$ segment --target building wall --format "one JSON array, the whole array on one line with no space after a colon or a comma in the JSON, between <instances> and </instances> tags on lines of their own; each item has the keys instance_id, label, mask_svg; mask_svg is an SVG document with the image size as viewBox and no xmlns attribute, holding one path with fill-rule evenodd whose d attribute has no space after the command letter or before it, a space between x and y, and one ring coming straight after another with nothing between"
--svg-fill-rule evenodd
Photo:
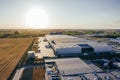
<instances>
[{"instance_id":1,"label":"building wall","mask_svg":"<svg viewBox=\"0 0 120 80\"><path fill-rule=\"evenodd\" d=\"M87 40L83 38L79 38L73 37L66 35L61 36L63 35L58 36L60 35L52 35L54 36L50 35L47 35L46 37L48 41L54 50L54 52L58 55L68 55L68 56L73 54L74 55L79 55L85 52L82 52L82 50L83 48L77 45L80 44L87 44L93 48L93 51L89 52L86 53L98 53L111 52L112 51L112 47L108 46L107 44L95 42L90 40ZM51 41L52 40L56 41L56 44L52 44Z\"/></svg>"},{"instance_id":2,"label":"building wall","mask_svg":"<svg viewBox=\"0 0 120 80\"><path fill-rule=\"evenodd\" d=\"M59 55L71 55L69 54L73 55L71 54L76 55L82 54L81 53L81 48L79 47L76 47L72 48L62 48L56 49L56 54Z\"/></svg>"},{"instance_id":3,"label":"building wall","mask_svg":"<svg viewBox=\"0 0 120 80\"><path fill-rule=\"evenodd\" d=\"M112 48L111 50L111 47L107 46L95 46L93 47L94 49L95 54L96 53L107 52L111 52Z\"/></svg>"}]
</instances>

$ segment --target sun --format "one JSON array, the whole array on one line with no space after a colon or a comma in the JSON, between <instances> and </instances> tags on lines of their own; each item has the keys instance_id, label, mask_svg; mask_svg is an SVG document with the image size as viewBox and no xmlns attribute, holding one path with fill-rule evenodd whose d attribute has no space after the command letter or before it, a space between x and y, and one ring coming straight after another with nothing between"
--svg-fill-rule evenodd
<instances>
[{"instance_id":1,"label":"sun","mask_svg":"<svg viewBox=\"0 0 120 80\"><path fill-rule=\"evenodd\" d=\"M25 16L25 22L26 26L30 27L31 28L36 29L47 28L49 23L49 19L47 14L43 9L39 8L35 8L37 7L33 8L27 11L26 15Z\"/></svg>"}]
</instances>

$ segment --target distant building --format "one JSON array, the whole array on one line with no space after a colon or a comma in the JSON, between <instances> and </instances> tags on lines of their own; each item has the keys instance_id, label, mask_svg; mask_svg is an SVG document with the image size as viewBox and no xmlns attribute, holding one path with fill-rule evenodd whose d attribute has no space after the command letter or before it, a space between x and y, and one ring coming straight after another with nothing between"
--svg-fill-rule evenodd
<instances>
[{"instance_id":1,"label":"distant building","mask_svg":"<svg viewBox=\"0 0 120 80\"><path fill-rule=\"evenodd\" d=\"M110 37L110 41L119 43L120 45L120 38L119 37L115 39L111 38Z\"/></svg>"},{"instance_id":2,"label":"distant building","mask_svg":"<svg viewBox=\"0 0 120 80\"><path fill-rule=\"evenodd\" d=\"M120 62L114 62L113 65L114 66L118 68L120 68Z\"/></svg>"},{"instance_id":3,"label":"distant building","mask_svg":"<svg viewBox=\"0 0 120 80\"><path fill-rule=\"evenodd\" d=\"M107 34L100 33L98 34L87 34L84 36L95 37L93 36L98 37L102 37L106 35Z\"/></svg>"},{"instance_id":4,"label":"distant building","mask_svg":"<svg viewBox=\"0 0 120 80\"><path fill-rule=\"evenodd\" d=\"M50 32L49 35L61 35L63 33L61 32Z\"/></svg>"}]
</instances>

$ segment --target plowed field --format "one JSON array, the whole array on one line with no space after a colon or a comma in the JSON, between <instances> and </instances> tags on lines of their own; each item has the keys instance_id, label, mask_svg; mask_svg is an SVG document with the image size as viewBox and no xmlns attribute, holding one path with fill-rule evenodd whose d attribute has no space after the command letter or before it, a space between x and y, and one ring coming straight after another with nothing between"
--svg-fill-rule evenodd
<instances>
[{"instance_id":1,"label":"plowed field","mask_svg":"<svg viewBox=\"0 0 120 80\"><path fill-rule=\"evenodd\" d=\"M17 64L22 57L26 50L30 45L33 39L29 38L17 38L15 39L0 39L0 80L7 80L7 79Z\"/></svg>"}]
</instances>

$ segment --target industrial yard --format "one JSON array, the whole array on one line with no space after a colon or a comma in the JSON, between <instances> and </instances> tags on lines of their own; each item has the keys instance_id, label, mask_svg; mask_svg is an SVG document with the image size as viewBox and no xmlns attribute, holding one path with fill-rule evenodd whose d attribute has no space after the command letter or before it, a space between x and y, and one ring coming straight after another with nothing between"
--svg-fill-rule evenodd
<instances>
[{"instance_id":1,"label":"industrial yard","mask_svg":"<svg viewBox=\"0 0 120 80\"><path fill-rule=\"evenodd\" d=\"M101 38L93 37L84 35L84 36L75 35L77 36L64 35L60 33L62 32L57 32L53 33L50 33L46 35L41 37L30 38L26 38L6 39L1 39L1 52L3 51L4 54L5 52L3 49L6 49L6 53L6 54L11 56L12 55L7 53L13 53L17 53L16 50L20 52L24 47L24 52L24 53L14 55L13 55L18 61L12 63L11 60L10 62L12 65L12 69L10 64L9 63L10 66L8 70L11 71L9 74L7 73L4 75L8 74L11 78L9 80L47 80L51 79L52 80L66 80L70 79L75 80L92 80L96 79L105 80L119 80L120 78L120 70L119 47L120 43L119 42L120 38ZM28 50L26 49L30 46L31 42L32 44L29 50ZM4 56L5 58L5 55L1 58L1 63ZM8 42L6 41L10 42L9 44L4 42ZM17 68L16 65L20 65ZM1 68L1 74L3 70ZM6 79L3 77L4 79L0 78L3 80ZM12 64L16 63L14 66ZM10 75L12 72L12 76L10 76ZM16 44L20 44L21 45L16 45ZM1 56L4 55L1 53ZM25 53L25 51L27 50L27 52ZM5 72L8 67L4 69L6 69ZM11 52L9 51L14 50ZM25 54L25 55L26 56L22 56ZM12 59L14 60L13 56ZM19 49L19 50L16 49L20 48ZM3 44L3 48L2 47Z\"/></svg>"},{"instance_id":2,"label":"industrial yard","mask_svg":"<svg viewBox=\"0 0 120 80\"><path fill-rule=\"evenodd\" d=\"M46 68L46 80L52 79L53 80L69 80L67 79L74 80L119 80L120 78L120 70L118 71L115 70L111 71L104 71L99 68L92 63L91 64L91 65L85 62L79 58L60 58L58 59L47 59L45 60L46 66L45 64ZM73 66L70 65L72 64Z\"/></svg>"},{"instance_id":3,"label":"industrial yard","mask_svg":"<svg viewBox=\"0 0 120 80\"><path fill-rule=\"evenodd\" d=\"M79 38L79 36L75 37L75 36L64 35L58 34L54 33L56 34L49 34L44 37L38 37L33 44L33 48L35 47L36 46L35 52L34 49L32 49L34 51L28 51L28 56L27 56L29 60L34 60L32 64L31 62L32 67L31 65L32 68L24 68L24 69L20 74L22 75L22 79L24 80L30 77L25 77L26 74L27 76L27 70L31 71L30 72L29 74L31 75L35 74L36 72L34 73L33 69L36 69L35 67L36 66L40 66L37 69L37 74L39 71L40 70L43 74L38 75L38 76L42 76L40 79L43 80L50 80L48 79L55 80L66 80L70 79L75 80L83 80L81 79L88 80L92 80L96 79L105 80L119 80L120 73L119 67L114 68L110 68L115 65L116 67L115 63L118 64L119 62L118 57L116 61L116 58L110 60L110 59L112 56L108 58L104 56L116 54L118 55L118 53L116 53L115 54L113 46L112 47L110 43L112 43L111 39L107 40L106 39L106 38L97 39L88 37ZM97 57L92 59L92 60L85 58L90 56L92 55L97 56L102 55L104 55L97 59L96 59ZM79 57L84 56L86 57L81 57L85 60L83 60ZM40 69L41 65L43 67L45 67L45 69L41 68ZM35 79L38 80L39 80L39 78L39 77ZM33 80L33 77L31 77L31 80ZM38 60L43 60L42 62ZM113 61L112 65L111 62L111 61ZM13 79L16 80L16 78ZM73 65L75 66L70 66ZM45 66L44 64L45 62ZM117 72L118 70L119 72ZM19 76L20 78L20 75Z\"/></svg>"},{"instance_id":4,"label":"industrial yard","mask_svg":"<svg viewBox=\"0 0 120 80\"><path fill-rule=\"evenodd\" d=\"M0 80L120 80L120 0L0 0Z\"/></svg>"},{"instance_id":5,"label":"industrial yard","mask_svg":"<svg viewBox=\"0 0 120 80\"><path fill-rule=\"evenodd\" d=\"M38 58L49 57L55 57L53 49L49 47L49 45L48 41L46 41L44 37L39 37L38 42L39 40L38 47L38 52L34 55ZM47 48L47 46L48 46L48 47Z\"/></svg>"},{"instance_id":6,"label":"industrial yard","mask_svg":"<svg viewBox=\"0 0 120 80\"><path fill-rule=\"evenodd\" d=\"M43 70L44 77L42 77L41 76L41 80L44 80L44 78L45 76L45 80L49 80L49 79L54 80L66 80L70 79L75 80L83 80L81 79L88 80L92 80L96 79L105 80L119 80L120 72L120 71L118 67L112 69L112 68L110 67L115 65L116 67L115 63L117 64L119 64L115 62L119 62L119 58L114 58L114 62L112 58L110 61L110 58L109 59L105 59L105 55L112 55L117 53L114 52L113 46L110 45L110 43L111 39L107 40L105 38L97 39L90 37L92 38L82 38L67 35L53 34L49 34L44 37L38 37L38 41L36 45L36 41L32 46L37 45L37 51L29 51L28 57L30 58L43 59L45 64L46 65L36 65L38 66L44 66L45 68L45 70ZM80 57L80 56L84 56L88 57L91 55L97 56L102 55L104 55L100 59L96 59L97 57L91 60L86 58L85 57L83 61ZM26 75L23 73L27 70L25 69L21 75ZM36 70L40 70L43 68L39 68ZM43 64L40 62L36 63L39 64ZM27 78L23 77L22 77L23 80ZM112 60L113 61L112 66L111 63ZM36 80L39 80L39 78L36 78ZM118 60L115 61L115 59L116 59ZM34 78L32 76L32 79L31 80ZM35 66L32 67L35 68ZM70 66L73 65L75 66ZM33 64L35 65L37 64ZM118 70L119 72L117 72ZM30 74L32 75L32 73ZM40 75L42 75L41 73Z\"/></svg>"}]
</instances>

